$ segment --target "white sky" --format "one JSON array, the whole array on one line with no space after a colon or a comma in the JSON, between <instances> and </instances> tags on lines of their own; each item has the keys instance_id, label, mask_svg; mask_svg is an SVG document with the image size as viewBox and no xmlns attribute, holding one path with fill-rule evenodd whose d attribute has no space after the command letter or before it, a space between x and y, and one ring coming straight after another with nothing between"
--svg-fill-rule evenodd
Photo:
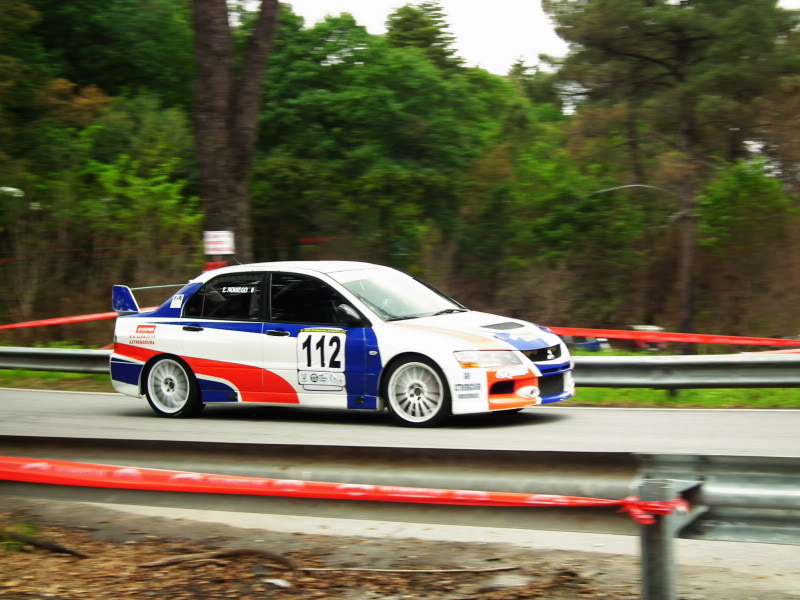
<instances>
[{"instance_id":1,"label":"white sky","mask_svg":"<svg viewBox=\"0 0 800 600\"><path fill-rule=\"evenodd\" d=\"M467 65L481 67L493 73L503 75L520 58L529 66L539 64L538 54L561 56L567 53L567 46L554 32L552 24L542 11L540 0L493 0L489 3L472 0L439 0L452 34L456 37L456 46L459 56L465 60ZM366 27L370 33L377 34L385 32L385 23L389 15L398 8L407 4L417 5L423 0L282 0L292 6L295 13L305 18L306 27L310 27L328 15L337 15L344 12L352 14L358 23ZM800 0L782 0L778 3L785 8L800 9Z\"/></svg>"}]
</instances>

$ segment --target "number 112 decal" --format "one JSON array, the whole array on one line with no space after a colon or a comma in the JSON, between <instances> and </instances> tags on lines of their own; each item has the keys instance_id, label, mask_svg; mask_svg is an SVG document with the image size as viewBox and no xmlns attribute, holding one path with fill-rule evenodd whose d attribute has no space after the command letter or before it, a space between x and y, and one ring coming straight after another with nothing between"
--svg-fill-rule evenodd
<instances>
[{"instance_id":1,"label":"number 112 decal","mask_svg":"<svg viewBox=\"0 0 800 600\"><path fill-rule=\"evenodd\" d=\"M298 371L298 381L307 390L330 391L343 389L345 384L345 352L346 332L339 329L301 329L298 335L297 355Z\"/></svg>"}]
</instances>

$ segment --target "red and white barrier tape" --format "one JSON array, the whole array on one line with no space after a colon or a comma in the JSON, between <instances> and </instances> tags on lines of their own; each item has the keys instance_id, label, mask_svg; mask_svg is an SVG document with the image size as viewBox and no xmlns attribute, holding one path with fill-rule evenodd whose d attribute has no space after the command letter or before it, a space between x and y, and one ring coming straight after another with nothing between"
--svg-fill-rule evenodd
<instances>
[{"instance_id":1,"label":"red and white barrier tape","mask_svg":"<svg viewBox=\"0 0 800 600\"><path fill-rule=\"evenodd\" d=\"M57 325L70 324L95 321L101 320L114 319L119 315L115 312L108 312L104 313L100 313L63 317L32 321L10 324L0 325L0 330L7 329L11 329ZM157 307L142 308L142 311L152 310Z\"/></svg>"},{"instance_id":2,"label":"red and white barrier tape","mask_svg":"<svg viewBox=\"0 0 800 600\"><path fill-rule=\"evenodd\" d=\"M70 324L116 318L118 314L115 312L91 314L68 317L53 318L44 320L31 321L11 324L0 325L0 330L54 325Z\"/></svg>"},{"instance_id":3,"label":"red and white barrier tape","mask_svg":"<svg viewBox=\"0 0 800 600\"><path fill-rule=\"evenodd\" d=\"M649 332L618 330L558 327L548 327L558 335L577 336L614 339L623 339L653 342L703 343L712 344L747 345L760 345L796 347L800 346L800 340L792 339L734 336L728 336L709 334L696 334L665 332ZM70 324L117 318L117 312L100 313L56 318L1 325L0 330L57 325ZM153 307L142 310L152 310Z\"/></svg>"},{"instance_id":4,"label":"red and white barrier tape","mask_svg":"<svg viewBox=\"0 0 800 600\"><path fill-rule=\"evenodd\" d=\"M454 505L520 507L618 507L640 524L653 524L656 516L688 511L688 504L680 498L669 501L643 501L634 496L616 500L556 495L420 488L394 486L306 481L289 479L276 479L188 472L13 457L0 457L0 479L30 483L160 491L275 496L326 499L342 499Z\"/></svg>"},{"instance_id":5,"label":"red and white barrier tape","mask_svg":"<svg viewBox=\"0 0 800 600\"><path fill-rule=\"evenodd\" d=\"M737 336L727 336L711 334L697 334L666 332L623 331L619 330L574 328L560 327L548 327L554 332L559 335L580 336L600 338L625 339L658 342L702 343L715 344L750 345L791 346L800 346L800 340L796 339L769 338Z\"/></svg>"}]
</instances>

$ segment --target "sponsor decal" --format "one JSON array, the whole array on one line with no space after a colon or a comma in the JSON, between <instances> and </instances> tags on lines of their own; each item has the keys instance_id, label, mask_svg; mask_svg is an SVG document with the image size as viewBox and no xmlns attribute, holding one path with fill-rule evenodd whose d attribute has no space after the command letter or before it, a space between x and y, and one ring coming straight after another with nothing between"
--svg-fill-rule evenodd
<instances>
[{"instance_id":1,"label":"sponsor decal","mask_svg":"<svg viewBox=\"0 0 800 600\"><path fill-rule=\"evenodd\" d=\"M478 393L466 393L462 394L457 394L457 398L460 399L475 399L480 398L480 394Z\"/></svg>"},{"instance_id":2,"label":"sponsor decal","mask_svg":"<svg viewBox=\"0 0 800 600\"><path fill-rule=\"evenodd\" d=\"M529 374L529 369L523 365L518 365L520 366L509 367L498 370L495 374L496 379L509 379L517 377L524 376Z\"/></svg>"},{"instance_id":3,"label":"sponsor decal","mask_svg":"<svg viewBox=\"0 0 800 600\"><path fill-rule=\"evenodd\" d=\"M130 336L128 343L132 345L155 345L155 336L156 326L154 325L141 324L136 327L135 333Z\"/></svg>"},{"instance_id":4,"label":"sponsor decal","mask_svg":"<svg viewBox=\"0 0 800 600\"><path fill-rule=\"evenodd\" d=\"M472 383L468 384L455 384L455 391L459 392L474 391L480 391L483 386L479 383Z\"/></svg>"},{"instance_id":5,"label":"sponsor decal","mask_svg":"<svg viewBox=\"0 0 800 600\"><path fill-rule=\"evenodd\" d=\"M345 378L344 373L320 372L299 371L298 375L298 379L301 385L306 386L323 386L340 389L344 387L345 383Z\"/></svg>"}]
</instances>

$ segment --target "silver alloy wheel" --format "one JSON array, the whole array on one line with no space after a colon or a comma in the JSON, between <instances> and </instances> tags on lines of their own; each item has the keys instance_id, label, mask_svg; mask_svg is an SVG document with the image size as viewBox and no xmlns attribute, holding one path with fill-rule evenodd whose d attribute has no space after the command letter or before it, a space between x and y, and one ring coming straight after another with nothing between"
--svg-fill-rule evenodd
<instances>
[{"instance_id":1,"label":"silver alloy wheel","mask_svg":"<svg viewBox=\"0 0 800 600\"><path fill-rule=\"evenodd\" d=\"M423 362L411 361L402 364L395 368L390 377L386 388L387 398L393 413L404 422L411 424L419 424L428 423L437 418L441 418L446 402L446 393L442 378L433 366Z\"/></svg>"},{"instance_id":2,"label":"silver alloy wheel","mask_svg":"<svg viewBox=\"0 0 800 600\"><path fill-rule=\"evenodd\" d=\"M148 373L146 389L148 399L155 410L161 414L178 416L180 412L191 408L194 402L193 397L193 388L191 376L183 364L172 358L162 358L154 364Z\"/></svg>"}]
</instances>

